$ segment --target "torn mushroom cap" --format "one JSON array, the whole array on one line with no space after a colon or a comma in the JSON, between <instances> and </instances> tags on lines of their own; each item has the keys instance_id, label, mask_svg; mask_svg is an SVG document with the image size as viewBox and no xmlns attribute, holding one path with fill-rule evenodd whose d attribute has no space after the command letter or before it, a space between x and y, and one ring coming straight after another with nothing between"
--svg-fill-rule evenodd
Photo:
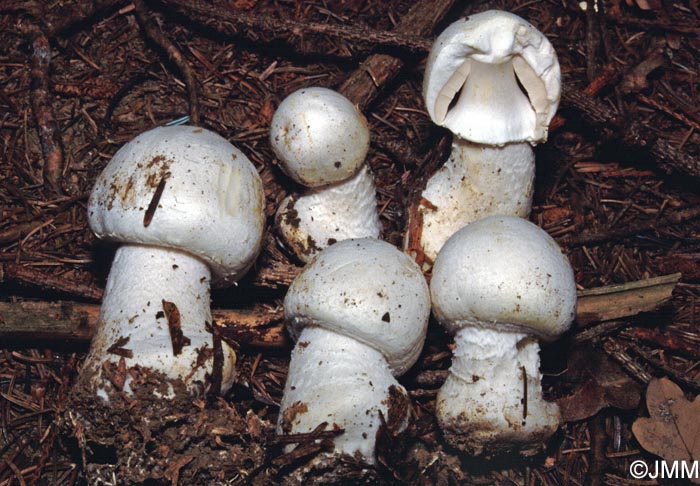
<instances>
[{"instance_id":1,"label":"torn mushroom cap","mask_svg":"<svg viewBox=\"0 0 700 486\"><path fill-rule=\"evenodd\" d=\"M390 244L374 238L342 240L321 252L315 258L291 284L284 302L285 316L290 334L296 340L305 326L317 326L352 338L377 350L385 357L395 376L401 375L415 363L421 351L425 337L430 309L430 303L427 284L417 264L406 255Z\"/></svg>"},{"instance_id":2,"label":"torn mushroom cap","mask_svg":"<svg viewBox=\"0 0 700 486\"><path fill-rule=\"evenodd\" d=\"M315 87L301 89L289 95L280 105L273 116L270 132L271 145L276 155L282 162L282 168L294 180L308 187L316 187L345 180L357 172L363 164L369 148L369 130L365 119L352 103L342 95L330 89Z\"/></svg>"},{"instance_id":3,"label":"torn mushroom cap","mask_svg":"<svg viewBox=\"0 0 700 486\"><path fill-rule=\"evenodd\" d=\"M434 312L439 322L453 334L463 327L472 326L533 334L545 339L554 339L568 329L574 319L576 303L576 288L572 267L556 243L544 230L521 218L508 216L492 216L466 225L451 237L442 248L435 262L431 282L431 294Z\"/></svg>"},{"instance_id":4,"label":"torn mushroom cap","mask_svg":"<svg viewBox=\"0 0 700 486\"><path fill-rule=\"evenodd\" d=\"M446 127L461 138L475 143L498 145L514 142L529 142L533 145L546 140L549 123L557 109L560 97L560 68L554 49L545 36L522 18L507 12L492 10L470 16L451 24L436 40L429 57L424 82L423 92L428 112L435 123ZM518 82L527 93L522 92Z\"/></svg>"},{"instance_id":5,"label":"torn mushroom cap","mask_svg":"<svg viewBox=\"0 0 700 486\"><path fill-rule=\"evenodd\" d=\"M136 137L117 152L99 177L89 199L88 211L90 227L99 238L124 243L136 243L182 250L202 259L211 268L214 287L236 282L252 264L261 247L264 224L262 183L254 167L244 154L222 137L205 129L188 126L156 127Z\"/></svg>"}]
</instances>

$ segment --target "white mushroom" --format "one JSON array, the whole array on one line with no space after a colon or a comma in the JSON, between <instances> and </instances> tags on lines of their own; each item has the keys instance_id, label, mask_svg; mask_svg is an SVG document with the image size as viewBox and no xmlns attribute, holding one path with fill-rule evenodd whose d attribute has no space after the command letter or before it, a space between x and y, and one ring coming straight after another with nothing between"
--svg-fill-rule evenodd
<instances>
[{"instance_id":1,"label":"white mushroom","mask_svg":"<svg viewBox=\"0 0 700 486\"><path fill-rule=\"evenodd\" d=\"M220 354L215 348L213 337L207 326L212 323L210 307L210 285L223 286L236 282L251 266L260 249L264 224L262 183L256 171L244 154L219 135L201 128L181 126L155 128L136 137L117 152L98 178L88 203L89 225L99 238L120 243L108 277L95 337L81 373L83 380L102 397L110 383L103 375L103 362L118 363L123 357L127 367L138 366L162 373L168 378L182 380L189 391L201 391L213 385L225 390L231 386L235 371L236 353L223 342ZM123 387L129 392L129 378ZM216 354L223 358L218 364Z\"/></svg>"},{"instance_id":2,"label":"white mushroom","mask_svg":"<svg viewBox=\"0 0 700 486\"><path fill-rule=\"evenodd\" d=\"M436 414L447 441L471 454L489 456L514 451L527 455L536 452L557 429L560 419L558 407L542 399L538 338L553 340L568 329L575 315L576 289L572 267L554 240L543 230L526 220L511 216L492 216L469 224L457 232L446 242L435 261L431 283L432 310L439 322L454 335L455 347L450 374L437 396Z\"/></svg>"},{"instance_id":3,"label":"white mushroom","mask_svg":"<svg viewBox=\"0 0 700 486\"><path fill-rule=\"evenodd\" d=\"M527 217L531 208L535 167L535 157L531 146L546 140L549 123L554 115L560 99L560 67L553 48L545 36L523 19L511 13L492 10L474 15L451 24L436 40L428 60L423 90L427 110L434 122L449 129L455 135L452 154L444 166L428 181L423 197L430 204L420 204L418 208L422 218L421 250L432 261L444 243L453 233L466 224L489 215L500 214Z\"/></svg>"},{"instance_id":4,"label":"white mushroom","mask_svg":"<svg viewBox=\"0 0 700 486\"><path fill-rule=\"evenodd\" d=\"M328 460L347 453L369 464L375 464L375 438L383 415L389 428L397 433L406 427L410 409L407 391L394 379L413 365L421 351L425 337L430 309L428 288L420 269L408 256L386 242L371 238L342 241L319 253L291 285L284 301L285 315L289 331L297 343L292 355L277 427L278 434L311 432L325 421L328 430L340 427L345 431L334 439L335 451L323 457Z\"/></svg>"},{"instance_id":5,"label":"white mushroom","mask_svg":"<svg viewBox=\"0 0 700 486\"><path fill-rule=\"evenodd\" d=\"M369 146L369 132L366 121L350 101L338 93L325 88L305 88L292 93L280 104L273 117L270 132L271 147L282 163L283 170L295 181L310 188L309 192L299 197L290 196L281 203L276 218L276 225L283 241L301 261L308 262L316 252L338 241L350 238L379 237L381 227L378 216L374 182L370 170L364 163Z\"/></svg>"}]
</instances>

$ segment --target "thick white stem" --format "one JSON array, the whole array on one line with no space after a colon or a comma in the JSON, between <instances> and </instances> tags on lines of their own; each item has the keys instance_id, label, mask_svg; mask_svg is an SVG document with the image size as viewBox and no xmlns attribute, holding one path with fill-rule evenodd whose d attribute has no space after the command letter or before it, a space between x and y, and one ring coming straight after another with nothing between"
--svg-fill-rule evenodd
<instances>
[{"instance_id":1,"label":"thick white stem","mask_svg":"<svg viewBox=\"0 0 700 486\"><path fill-rule=\"evenodd\" d=\"M532 336L476 327L465 327L455 335L455 348L449 376L437 395L436 414L447 441L455 446L472 454L489 456L516 450L525 455L536 453L559 426L560 418L558 407L542 398L539 364L539 345Z\"/></svg>"},{"instance_id":2,"label":"thick white stem","mask_svg":"<svg viewBox=\"0 0 700 486\"><path fill-rule=\"evenodd\" d=\"M82 373L101 396L106 396L104 389L110 383L103 375L102 362L118 363L124 357L127 368L136 365L160 372L172 379L182 379L190 391L202 390L206 387L214 367L214 348L212 334L206 330L206 323L212 323L210 307L210 270L204 262L186 253L154 246L124 245L117 250L108 278L95 336L83 367ZM223 359L221 389L230 389L235 373L235 352L222 342ZM129 392L128 379L124 390ZM181 336L176 332L179 325Z\"/></svg>"},{"instance_id":3,"label":"thick white stem","mask_svg":"<svg viewBox=\"0 0 700 486\"><path fill-rule=\"evenodd\" d=\"M455 137L450 157L443 167L431 177L422 196L430 204L420 204L418 209L423 218L421 240L425 255L434 260L439 251L450 236L467 224L491 215L507 215L527 218L531 209L535 171L535 157L531 146L526 143L509 144L501 147L474 144Z\"/></svg>"},{"instance_id":4,"label":"thick white stem","mask_svg":"<svg viewBox=\"0 0 700 486\"><path fill-rule=\"evenodd\" d=\"M302 261L307 262L318 252L336 242L350 238L379 237L381 226L378 215L375 186L371 171L364 167L348 180L313 189L306 194L297 198L289 197L282 201L277 216L277 224L284 241Z\"/></svg>"},{"instance_id":5,"label":"thick white stem","mask_svg":"<svg viewBox=\"0 0 700 486\"><path fill-rule=\"evenodd\" d=\"M383 414L388 425L398 431L404 429L407 424L410 406L406 391L395 379L383 355L376 350L351 338L317 327L308 327L303 330L293 351L277 426L277 434L311 433L320 423L327 422L326 430L332 430L337 426L345 431L334 439L336 454L345 453L354 456L360 455L362 460L369 464L375 464L375 445L376 435L381 423L379 413Z\"/></svg>"}]
</instances>

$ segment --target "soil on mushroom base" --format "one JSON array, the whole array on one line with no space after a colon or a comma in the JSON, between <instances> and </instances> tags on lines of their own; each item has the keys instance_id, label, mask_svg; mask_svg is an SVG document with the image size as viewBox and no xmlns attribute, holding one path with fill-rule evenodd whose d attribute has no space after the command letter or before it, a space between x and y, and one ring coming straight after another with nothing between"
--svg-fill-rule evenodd
<instances>
[{"instance_id":1,"label":"soil on mushroom base","mask_svg":"<svg viewBox=\"0 0 700 486\"><path fill-rule=\"evenodd\" d=\"M115 476L119 485L151 484L156 485L216 485L231 484L232 479L250 474L263 466L268 459L265 450L265 444L274 433L274 425L258 418L254 413L242 414L232 405L221 399L208 404L205 400L189 396L182 381L169 379L159 373L137 368L126 371L136 378L129 383L134 394L129 396L115 387L108 391L109 405L80 382L74 387L61 421L67 446L76 453L76 462L84 462L87 484L102 485L114 484ZM171 399L158 398L153 391L163 395L172 389L175 397ZM118 366L106 365L111 377L119 374ZM270 484L269 480L260 475L261 484Z\"/></svg>"}]
</instances>

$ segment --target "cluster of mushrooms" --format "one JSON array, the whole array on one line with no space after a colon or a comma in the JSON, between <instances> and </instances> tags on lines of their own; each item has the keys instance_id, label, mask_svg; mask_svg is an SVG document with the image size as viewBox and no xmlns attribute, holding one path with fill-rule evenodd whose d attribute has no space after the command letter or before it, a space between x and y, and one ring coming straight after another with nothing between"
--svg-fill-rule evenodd
<instances>
[{"instance_id":1,"label":"cluster of mushrooms","mask_svg":"<svg viewBox=\"0 0 700 486\"><path fill-rule=\"evenodd\" d=\"M433 264L430 287L421 269L408 254L381 240L373 176L365 161L370 138L366 120L346 98L326 88L304 88L284 99L273 117L269 141L287 175L310 190L283 200L275 219L279 242L307 266L289 287L283 305L288 330L295 342L277 425L278 434L307 433L325 427L344 431L333 439L336 448L315 458L326 462L346 454L369 465L375 464L375 438L382 424L399 433L407 427L412 411L407 391L396 379L413 366L422 351L431 310L439 323L454 336L455 348L449 375L437 398L436 413L446 441L472 455L485 457L514 452L535 454L561 423L557 406L542 399L538 339L553 340L567 330L575 316L576 292L572 268L552 237L526 219L530 210L534 177L533 145L544 140L559 100L560 70L552 45L533 26L511 13L487 11L453 23L438 38L429 57L424 85L425 103L432 120L454 132L453 152L445 165L428 181L419 210L423 219L422 250ZM105 364L146 368L183 383L192 395L229 390L235 379L236 353L223 342L215 340L211 331L210 288L234 284L251 268L260 250L265 226L263 187L256 170L244 154L219 135L199 127L155 127L121 147L99 177L89 200L89 225L99 238L120 243L108 278L97 331L80 377L108 405L113 383L104 376ZM160 388L152 393L167 401L176 391ZM121 392L129 394L132 377L128 372Z\"/></svg>"}]
</instances>

